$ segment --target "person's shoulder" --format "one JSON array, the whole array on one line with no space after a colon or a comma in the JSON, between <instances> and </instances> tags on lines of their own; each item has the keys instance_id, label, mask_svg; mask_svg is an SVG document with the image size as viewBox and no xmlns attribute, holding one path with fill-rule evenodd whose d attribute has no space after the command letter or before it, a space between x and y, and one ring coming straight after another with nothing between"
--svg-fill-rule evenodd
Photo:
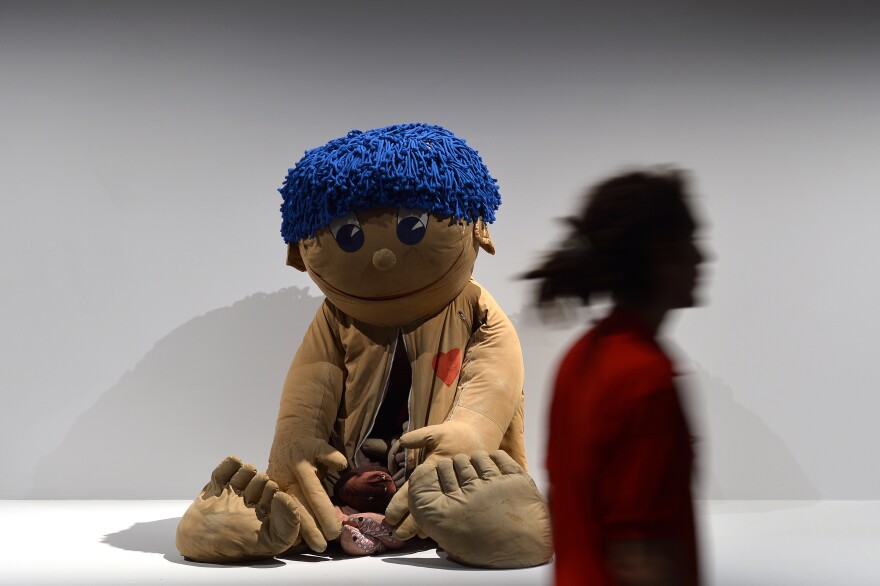
<instances>
[{"instance_id":1,"label":"person's shoulder","mask_svg":"<svg viewBox=\"0 0 880 586\"><path fill-rule=\"evenodd\" d=\"M635 398L673 389L673 368L669 359L654 341L632 332L621 332L604 337L602 344L605 348L603 353L606 371L609 380L624 393L630 397Z\"/></svg>"},{"instance_id":2,"label":"person's shoulder","mask_svg":"<svg viewBox=\"0 0 880 586\"><path fill-rule=\"evenodd\" d=\"M620 394L633 398L672 388L673 372L671 361L656 342L654 335L636 315L617 308L596 326L594 331L597 357L603 371L603 377L607 384L616 388Z\"/></svg>"},{"instance_id":3,"label":"person's shoulder","mask_svg":"<svg viewBox=\"0 0 880 586\"><path fill-rule=\"evenodd\" d=\"M627 331L619 331L600 336L600 344L605 352L612 355L618 361L629 365L652 369L671 369L669 359L653 339L647 337L637 332Z\"/></svg>"},{"instance_id":4,"label":"person's shoulder","mask_svg":"<svg viewBox=\"0 0 880 586\"><path fill-rule=\"evenodd\" d=\"M615 316L610 316L598 322L572 345L565 354L560 364L559 375L564 380L581 380L585 377L593 383L618 388L622 392L631 396L672 388L673 372L671 361L650 335L635 325L622 320Z\"/></svg>"}]
</instances>

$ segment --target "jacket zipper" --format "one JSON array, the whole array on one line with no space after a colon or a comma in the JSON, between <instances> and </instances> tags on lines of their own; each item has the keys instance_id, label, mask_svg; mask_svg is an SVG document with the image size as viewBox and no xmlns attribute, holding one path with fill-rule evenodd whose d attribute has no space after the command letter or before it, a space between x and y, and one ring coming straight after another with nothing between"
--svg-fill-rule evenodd
<instances>
[{"instance_id":1,"label":"jacket zipper","mask_svg":"<svg viewBox=\"0 0 880 586\"><path fill-rule=\"evenodd\" d=\"M412 410L413 390L415 387L415 378L417 369L411 367L411 386L408 394L407 407L407 433L412 425ZM404 447L404 454L405 454L403 470L404 470L404 479L406 480L408 476L407 464L408 460L406 456L407 449ZM407 357L407 360L410 360L405 338L401 335L400 339L403 341Z\"/></svg>"},{"instance_id":2,"label":"jacket zipper","mask_svg":"<svg viewBox=\"0 0 880 586\"><path fill-rule=\"evenodd\" d=\"M386 369L383 386L383 390L377 407L373 415L371 423L365 435L357 446L354 454L355 466L359 465L360 450L363 444L370 435L374 426L383 402L387 392L390 380L390 376L396 350L397 342L401 335L399 328L391 348L391 358Z\"/></svg>"}]
</instances>

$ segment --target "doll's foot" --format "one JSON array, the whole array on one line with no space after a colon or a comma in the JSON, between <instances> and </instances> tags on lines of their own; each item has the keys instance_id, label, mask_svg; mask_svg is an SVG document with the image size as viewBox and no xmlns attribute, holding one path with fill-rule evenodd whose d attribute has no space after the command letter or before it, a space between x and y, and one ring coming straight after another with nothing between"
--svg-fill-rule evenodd
<instances>
[{"instance_id":1,"label":"doll's foot","mask_svg":"<svg viewBox=\"0 0 880 586\"><path fill-rule=\"evenodd\" d=\"M409 508L418 525L446 551L449 559L471 566L494 568L515 568L537 566L548 562L552 556L551 530L548 506L534 482L520 466L505 452L498 450L490 454L478 451L469 456L462 454L430 464L423 464L416 468L409 480Z\"/></svg>"},{"instance_id":2,"label":"doll's foot","mask_svg":"<svg viewBox=\"0 0 880 586\"><path fill-rule=\"evenodd\" d=\"M351 515L343 521L342 533L340 539L343 550L350 555L369 555L383 553L390 549L399 549L404 543L393 536L393 527L384 521L384 515L373 513L357 513Z\"/></svg>"},{"instance_id":3,"label":"doll's foot","mask_svg":"<svg viewBox=\"0 0 880 586\"><path fill-rule=\"evenodd\" d=\"M209 482L182 517L176 532L176 545L182 555L192 560L217 563L245 561L270 558L283 552L294 545L299 534L300 520L298 505L292 497L279 490L278 485L265 474L258 474L251 464L243 464L237 457L229 456L215 469Z\"/></svg>"}]
</instances>

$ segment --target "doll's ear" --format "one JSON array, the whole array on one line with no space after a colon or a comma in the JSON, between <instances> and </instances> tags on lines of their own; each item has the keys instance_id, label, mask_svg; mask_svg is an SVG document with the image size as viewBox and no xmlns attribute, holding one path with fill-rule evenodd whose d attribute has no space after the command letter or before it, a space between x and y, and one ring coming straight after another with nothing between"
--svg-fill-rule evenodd
<instances>
[{"instance_id":1,"label":"doll's ear","mask_svg":"<svg viewBox=\"0 0 880 586\"><path fill-rule=\"evenodd\" d=\"M288 243L287 261L286 264L302 272L307 271L301 254L298 241Z\"/></svg>"},{"instance_id":2,"label":"doll's ear","mask_svg":"<svg viewBox=\"0 0 880 586\"><path fill-rule=\"evenodd\" d=\"M474 237L479 246L484 249L488 253L494 255L495 253L495 247L488 230L488 226L481 217L474 224Z\"/></svg>"}]
</instances>

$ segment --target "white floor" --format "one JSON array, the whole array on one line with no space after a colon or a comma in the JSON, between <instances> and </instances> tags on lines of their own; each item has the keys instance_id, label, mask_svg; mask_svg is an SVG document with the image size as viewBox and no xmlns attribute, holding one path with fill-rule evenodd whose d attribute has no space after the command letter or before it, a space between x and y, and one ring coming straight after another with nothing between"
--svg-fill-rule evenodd
<instances>
[{"instance_id":1,"label":"white floor","mask_svg":"<svg viewBox=\"0 0 880 586\"><path fill-rule=\"evenodd\" d=\"M451 584L464 586L484 584L531 585L552 584L552 565L524 570L494 571L466 569L447 560L433 549L366 558L344 558L340 556L303 556L250 565L220 566L187 562L177 553L173 542L176 523L189 503L185 501L0 501L0 585L70 584L281 584L290 585L335 584L402 584L420 586ZM718 586L880 586L880 501L718 501L699 504L705 572L707 583Z\"/></svg>"}]
</instances>

